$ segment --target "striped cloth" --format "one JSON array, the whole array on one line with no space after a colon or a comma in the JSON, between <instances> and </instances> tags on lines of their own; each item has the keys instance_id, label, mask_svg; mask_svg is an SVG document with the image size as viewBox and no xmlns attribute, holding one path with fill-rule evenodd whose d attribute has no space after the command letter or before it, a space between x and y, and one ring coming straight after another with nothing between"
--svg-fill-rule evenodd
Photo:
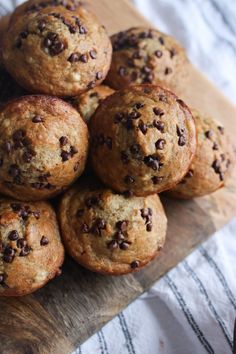
<instances>
[{"instance_id":1,"label":"striped cloth","mask_svg":"<svg viewBox=\"0 0 236 354\"><path fill-rule=\"evenodd\" d=\"M197 354L206 353L227 354L233 352L233 330L236 313L236 284L235 269L236 241L236 219L234 219L159 281L154 285L150 291L139 298L79 348L74 354ZM196 64L230 97L236 101L236 81L231 78L236 76L235 56L236 50L235 42L236 26L236 1L219 0L133 0L143 13L148 17L162 30L175 36L184 44L192 61ZM16 0L0 0L0 14L4 14L11 10L17 4L24 1Z\"/></svg>"}]
</instances>

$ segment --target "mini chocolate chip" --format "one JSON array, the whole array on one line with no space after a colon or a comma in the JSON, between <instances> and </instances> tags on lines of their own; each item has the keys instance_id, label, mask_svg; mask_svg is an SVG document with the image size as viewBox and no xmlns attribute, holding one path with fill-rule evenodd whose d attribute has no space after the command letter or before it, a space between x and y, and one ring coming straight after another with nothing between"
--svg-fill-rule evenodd
<instances>
[{"instance_id":1,"label":"mini chocolate chip","mask_svg":"<svg viewBox=\"0 0 236 354\"><path fill-rule=\"evenodd\" d=\"M171 60L177 53L177 50L174 48L173 48L169 50Z\"/></svg>"},{"instance_id":2,"label":"mini chocolate chip","mask_svg":"<svg viewBox=\"0 0 236 354\"><path fill-rule=\"evenodd\" d=\"M163 44L164 46L165 42L163 37L159 37L159 41L162 46Z\"/></svg>"},{"instance_id":3,"label":"mini chocolate chip","mask_svg":"<svg viewBox=\"0 0 236 354\"><path fill-rule=\"evenodd\" d=\"M164 75L168 75L172 73L172 69L168 67L166 68L164 73L166 74Z\"/></svg>"},{"instance_id":4,"label":"mini chocolate chip","mask_svg":"<svg viewBox=\"0 0 236 354\"><path fill-rule=\"evenodd\" d=\"M12 230L9 234L8 236L9 240L14 241L18 240L19 236L18 232L16 230Z\"/></svg>"},{"instance_id":5,"label":"mini chocolate chip","mask_svg":"<svg viewBox=\"0 0 236 354\"><path fill-rule=\"evenodd\" d=\"M133 191L129 190L127 190L123 192L124 197L127 198L133 197L134 195Z\"/></svg>"},{"instance_id":6,"label":"mini chocolate chip","mask_svg":"<svg viewBox=\"0 0 236 354\"><path fill-rule=\"evenodd\" d=\"M76 214L77 217L82 217L84 213L84 209L79 209Z\"/></svg>"},{"instance_id":7,"label":"mini chocolate chip","mask_svg":"<svg viewBox=\"0 0 236 354\"><path fill-rule=\"evenodd\" d=\"M40 123L44 122L43 116L42 118L40 115L36 115L32 118L32 122L35 123Z\"/></svg>"},{"instance_id":8,"label":"mini chocolate chip","mask_svg":"<svg viewBox=\"0 0 236 354\"><path fill-rule=\"evenodd\" d=\"M78 149L74 146L70 146L70 153L72 157L76 154L78 153Z\"/></svg>"},{"instance_id":9,"label":"mini chocolate chip","mask_svg":"<svg viewBox=\"0 0 236 354\"><path fill-rule=\"evenodd\" d=\"M138 102L136 104L135 102L134 108L136 108L138 110L144 107L145 106L144 103Z\"/></svg>"},{"instance_id":10,"label":"mini chocolate chip","mask_svg":"<svg viewBox=\"0 0 236 354\"><path fill-rule=\"evenodd\" d=\"M164 139L158 139L155 144L157 150L163 150L166 143L166 140Z\"/></svg>"},{"instance_id":11,"label":"mini chocolate chip","mask_svg":"<svg viewBox=\"0 0 236 354\"><path fill-rule=\"evenodd\" d=\"M19 211L19 215L23 220L27 220L28 216L28 214L27 210L22 209L22 210Z\"/></svg>"},{"instance_id":12,"label":"mini chocolate chip","mask_svg":"<svg viewBox=\"0 0 236 354\"><path fill-rule=\"evenodd\" d=\"M220 181L223 181L224 179L224 173L222 172L219 173Z\"/></svg>"},{"instance_id":13,"label":"mini chocolate chip","mask_svg":"<svg viewBox=\"0 0 236 354\"><path fill-rule=\"evenodd\" d=\"M194 174L194 171L190 169L185 176L187 178L192 178Z\"/></svg>"},{"instance_id":14,"label":"mini chocolate chip","mask_svg":"<svg viewBox=\"0 0 236 354\"><path fill-rule=\"evenodd\" d=\"M136 155L137 154L140 152L140 148L141 148L139 144L134 144L130 147L130 151L131 153Z\"/></svg>"},{"instance_id":15,"label":"mini chocolate chip","mask_svg":"<svg viewBox=\"0 0 236 354\"><path fill-rule=\"evenodd\" d=\"M185 146L186 144L186 138L184 136L180 136L178 140L178 145L181 146Z\"/></svg>"},{"instance_id":16,"label":"mini chocolate chip","mask_svg":"<svg viewBox=\"0 0 236 354\"><path fill-rule=\"evenodd\" d=\"M23 238L20 238L18 239L16 244L18 248L22 248L26 246L27 245L27 241Z\"/></svg>"},{"instance_id":17,"label":"mini chocolate chip","mask_svg":"<svg viewBox=\"0 0 236 354\"><path fill-rule=\"evenodd\" d=\"M12 136L14 141L20 140L24 138L25 136L25 131L22 129L18 129L20 130L15 131Z\"/></svg>"},{"instance_id":18,"label":"mini chocolate chip","mask_svg":"<svg viewBox=\"0 0 236 354\"><path fill-rule=\"evenodd\" d=\"M148 223L147 223L146 227L146 231L149 232L153 231L152 230L152 223L150 222Z\"/></svg>"},{"instance_id":19,"label":"mini chocolate chip","mask_svg":"<svg viewBox=\"0 0 236 354\"><path fill-rule=\"evenodd\" d=\"M53 56L60 54L63 50L64 52L65 47L63 43L57 40L58 41L53 42L52 46L50 48L50 54Z\"/></svg>"},{"instance_id":20,"label":"mini chocolate chip","mask_svg":"<svg viewBox=\"0 0 236 354\"><path fill-rule=\"evenodd\" d=\"M123 232L127 230L128 224L129 222L126 220L121 220L123 221L118 221L116 224L116 228Z\"/></svg>"},{"instance_id":21,"label":"mini chocolate chip","mask_svg":"<svg viewBox=\"0 0 236 354\"><path fill-rule=\"evenodd\" d=\"M69 25L68 28L71 34L72 32L72 34L76 33L77 29L75 26L71 25Z\"/></svg>"},{"instance_id":22,"label":"mini chocolate chip","mask_svg":"<svg viewBox=\"0 0 236 354\"><path fill-rule=\"evenodd\" d=\"M9 153L11 152L12 148L11 142L8 142L4 143L3 147L6 152Z\"/></svg>"},{"instance_id":23,"label":"mini chocolate chip","mask_svg":"<svg viewBox=\"0 0 236 354\"><path fill-rule=\"evenodd\" d=\"M87 30L84 26L80 25L79 28L79 33L82 34L87 34Z\"/></svg>"},{"instance_id":24,"label":"mini chocolate chip","mask_svg":"<svg viewBox=\"0 0 236 354\"><path fill-rule=\"evenodd\" d=\"M24 152L24 154L22 156L23 160L27 163L30 163L33 157L32 154L31 154L28 152Z\"/></svg>"},{"instance_id":25,"label":"mini chocolate chip","mask_svg":"<svg viewBox=\"0 0 236 354\"><path fill-rule=\"evenodd\" d=\"M164 124L162 121L157 121L156 118L153 122L153 126L160 131L163 132L164 130L165 125Z\"/></svg>"},{"instance_id":26,"label":"mini chocolate chip","mask_svg":"<svg viewBox=\"0 0 236 354\"><path fill-rule=\"evenodd\" d=\"M91 58L94 59L98 58L97 57L97 52L95 50L91 50L89 53Z\"/></svg>"},{"instance_id":27,"label":"mini chocolate chip","mask_svg":"<svg viewBox=\"0 0 236 354\"><path fill-rule=\"evenodd\" d=\"M131 119L135 119L133 120L140 118L141 117L141 113L137 111L133 110L135 111L130 112L128 115L128 117Z\"/></svg>"},{"instance_id":28,"label":"mini chocolate chip","mask_svg":"<svg viewBox=\"0 0 236 354\"><path fill-rule=\"evenodd\" d=\"M81 231L84 233L89 233L89 229L90 230L88 225L85 223L83 223L81 227Z\"/></svg>"},{"instance_id":29,"label":"mini chocolate chip","mask_svg":"<svg viewBox=\"0 0 236 354\"><path fill-rule=\"evenodd\" d=\"M146 74L149 74L151 72L151 68L147 67L149 66L145 66L142 68L142 72Z\"/></svg>"},{"instance_id":30,"label":"mini chocolate chip","mask_svg":"<svg viewBox=\"0 0 236 354\"><path fill-rule=\"evenodd\" d=\"M79 61L80 57L81 56L77 53L72 53L67 60L72 63Z\"/></svg>"},{"instance_id":31,"label":"mini chocolate chip","mask_svg":"<svg viewBox=\"0 0 236 354\"><path fill-rule=\"evenodd\" d=\"M29 31L24 31L20 33L20 35L22 39L26 39L27 38L29 33L27 32Z\"/></svg>"},{"instance_id":32,"label":"mini chocolate chip","mask_svg":"<svg viewBox=\"0 0 236 354\"><path fill-rule=\"evenodd\" d=\"M148 157L147 155L144 159L144 162L147 166L151 168L155 171L159 170L159 162L157 158L150 155Z\"/></svg>"},{"instance_id":33,"label":"mini chocolate chip","mask_svg":"<svg viewBox=\"0 0 236 354\"><path fill-rule=\"evenodd\" d=\"M147 126L143 121L140 121L139 125L138 126L141 131L144 135L146 135L148 127Z\"/></svg>"},{"instance_id":34,"label":"mini chocolate chip","mask_svg":"<svg viewBox=\"0 0 236 354\"><path fill-rule=\"evenodd\" d=\"M129 247L130 246L129 243L125 242L122 242L119 246L121 250L127 250Z\"/></svg>"},{"instance_id":35,"label":"mini chocolate chip","mask_svg":"<svg viewBox=\"0 0 236 354\"><path fill-rule=\"evenodd\" d=\"M62 138L61 136L59 140L60 144L61 147L66 145L68 142L68 138L66 136L62 136Z\"/></svg>"},{"instance_id":36,"label":"mini chocolate chip","mask_svg":"<svg viewBox=\"0 0 236 354\"><path fill-rule=\"evenodd\" d=\"M43 20L39 20L38 24L38 28L41 32L45 29L46 25L46 22Z\"/></svg>"},{"instance_id":37,"label":"mini chocolate chip","mask_svg":"<svg viewBox=\"0 0 236 354\"><path fill-rule=\"evenodd\" d=\"M125 236L123 235L122 231L117 231L114 236L115 239L119 241L121 241L125 240Z\"/></svg>"},{"instance_id":38,"label":"mini chocolate chip","mask_svg":"<svg viewBox=\"0 0 236 354\"><path fill-rule=\"evenodd\" d=\"M209 130L205 132L205 136L209 139L212 138L213 134L213 131L211 130Z\"/></svg>"},{"instance_id":39,"label":"mini chocolate chip","mask_svg":"<svg viewBox=\"0 0 236 354\"><path fill-rule=\"evenodd\" d=\"M12 177L14 178L20 175L21 171L19 167L17 167L19 166L15 164L13 165L12 165L9 167L8 174Z\"/></svg>"},{"instance_id":40,"label":"mini chocolate chip","mask_svg":"<svg viewBox=\"0 0 236 354\"><path fill-rule=\"evenodd\" d=\"M4 250L4 255L5 255L13 257L15 254L15 252L13 248L7 246Z\"/></svg>"},{"instance_id":41,"label":"mini chocolate chip","mask_svg":"<svg viewBox=\"0 0 236 354\"><path fill-rule=\"evenodd\" d=\"M12 263L14 258L14 256L6 255L3 256L3 261L7 263Z\"/></svg>"},{"instance_id":42,"label":"mini chocolate chip","mask_svg":"<svg viewBox=\"0 0 236 354\"><path fill-rule=\"evenodd\" d=\"M215 173L220 173L221 171L220 161L216 159L212 164L212 168L214 169Z\"/></svg>"},{"instance_id":43,"label":"mini chocolate chip","mask_svg":"<svg viewBox=\"0 0 236 354\"><path fill-rule=\"evenodd\" d=\"M219 145L215 142L214 141L212 149L215 150L219 150Z\"/></svg>"},{"instance_id":44,"label":"mini chocolate chip","mask_svg":"<svg viewBox=\"0 0 236 354\"><path fill-rule=\"evenodd\" d=\"M24 246L21 250L21 251L19 255L20 257L24 257L28 255L29 255L31 249L30 248L27 244L26 246Z\"/></svg>"},{"instance_id":45,"label":"mini chocolate chip","mask_svg":"<svg viewBox=\"0 0 236 354\"><path fill-rule=\"evenodd\" d=\"M136 261L131 262L130 267L133 269L135 269L139 267L139 261L135 260Z\"/></svg>"},{"instance_id":46,"label":"mini chocolate chip","mask_svg":"<svg viewBox=\"0 0 236 354\"><path fill-rule=\"evenodd\" d=\"M3 285L4 283L5 278L4 274L0 274L0 285Z\"/></svg>"},{"instance_id":47,"label":"mini chocolate chip","mask_svg":"<svg viewBox=\"0 0 236 354\"><path fill-rule=\"evenodd\" d=\"M41 246L45 246L49 244L49 241L47 237L46 236L42 236L41 241L40 239L40 244Z\"/></svg>"},{"instance_id":48,"label":"mini chocolate chip","mask_svg":"<svg viewBox=\"0 0 236 354\"><path fill-rule=\"evenodd\" d=\"M107 247L112 250L118 248L118 246L119 246L117 241L115 240L111 240L111 241L107 243Z\"/></svg>"},{"instance_id":49,"label":"mini chocolate chip","mask_svg":"<svg viewBox=\"0 0 236 354\"><path fill-rule=\"evenodd\" d=\"M223 135L224 133L224 127L220 126L217 127L221 134Z\"/></svg>"},{"instance_id":50,"label":"mini chocolate chip","mask_svg":"<svg viewBox=\"0 0 236 354\"><path fill-rule=\"evenodd\" d=\"M148 215L149 217L149 209L148 208L144 208L140 210L141 213L141 217L145 219Z\"/></svg>"},{"instance_id":51,"label":"mini chocolate chip","mask_svg":"<svg viewBox=\"0 0 236 354\"><path fill-rule=\"evenodd\" d=\"M127 69L126 68L121 66L118 71L118 74L122 77L127 75Z\"/></svg>"},{"instance_id":52,"label":"mini chocolate chip","mask_svg":"<svg viewBox=\"0 0 236 354\"><path fill-rule=\"evenodd\" d=\"M101 80L103 77L103 73L101 72L97 72L96 74L96 78L97 80Z\"/></svg>"},{"instance_id":53,"label":"mini chocolate chip","mask_svg":"<svg viewBox=\"0 0 236 354\"><path fill-rule=\"evenodd\" d=\"M117 124L121 122L124 118L125 117L124 113L119 112L115 114L114 119L114 123Z\"/></svg>"},{"instance_id":54,"label":"mini chocolate chip","mask_svg":"<svg viewBox=\"0 0 236 354\"><path fill-rule=\"evenodd\" d=\"M14 212L20 211L21 209L21 204L15 203L10 204L11 207Z\"/></svg>"},{"instance_id":55,"label":"mini chocolate chip","mask_svg":"<svg viewBox=\"0 0 236 354\"><path fill-rule=\"evenodd\" d=\"M154 107L153 110L154 114L158 116L163 116L165 114L163 110L157 107Z\"/></svg>"},{"instance_id":56,"label":"mini chocolate chip","mask_svg":"<svg viewBox=\"0 0 236 354\"><path fill-rule=\"evenodd\" d=\"M153 184L155 185L163 181L163 177L161 177L153 176L152 179Z\"/></svg>"},{"instance_id":57,"label":"mini chocolate chip","mask_svg":"<svg viewBox=\"0 0 236 354\"><path fill-rule=\"evenodd\" d=\"M132 177L128 175L126 177L125 175L124 182L127 184L133 184L135 181L136 180Z\"/></svg>"},{"instance_id":58,"label":"mini chocolate chip","mask_svg":"<svg viewBox=\"0 0 236 354\"><path fill-rule=\"evenodd\" d=\"M87 63L88 62L88 58L87 54L83 54L79 57L79 61L84 62L82 63Z\"/></svg>"},{"instance_id":59,"label":"mini chocolate chip","mask_svg":"<svg viewBox=\"0 0 236 354\"><path fill-rule=\"evenodd\" d=\"M68 152L63 150L61 153L61 157L63 162L67 161L71 158L71 154Z\"/></svg>"},{"instance_id":60,"label":"mini chocolate chip","mask_svg":"<svg viewBox=\"0 0 236 354\"><path fill-rule=\"evenodd\" d=\"M40 218L40 212L39 211L36 211L32 212L32 213L37 220Z\"/></svg>"},{"instance_id":61,"label":"mini chocolate chip","mask_svg":"<svg viewBox=\"0 0 236 354\"><path fill-rule=\"evenodd\" d=\"M156 50L155 52L155 56L158 58L161 58L163 54L164 53L160 50Z\"/></svg>"},{"instance_id":62,"label":"mini chocolate chip","mask_svg":"<svg viewBox=\"0 0 236 354\"><path fill-rule=\"evenodd\" d=\"M121 159L124 164L127 164L129 161L129 157L127 153L123 151L121 153Z\"/></svg>"}]
</instances>

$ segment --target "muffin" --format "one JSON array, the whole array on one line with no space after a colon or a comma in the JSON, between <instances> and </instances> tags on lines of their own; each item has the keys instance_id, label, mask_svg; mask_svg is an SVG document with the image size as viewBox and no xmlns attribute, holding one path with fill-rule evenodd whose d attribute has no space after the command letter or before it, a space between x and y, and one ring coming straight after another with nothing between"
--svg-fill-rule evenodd
<instances>
[{"instance_id":1,"label":"muffin","mask_svg":"<svg viewBox=\"0 0 236 354\"><path fill-rule=\"evenodd\" d=\"M154 258L159 252L164 245L167 225L167 220L162 205L158 196L154 195L146 197L132 197L127 199L122 195L116 193L102 186L87 182L74 187L65 193L62 199L59 210L59 218L62 234L64 244L67 251L78 263L92 271L103 274L120 275L139 270Z\"/></svg>"},{"instance_id":2,"label":"muffin","mask_svg":"<svg viewBox=\"0 0 236 354\"><path fill-rule=\"evenodd\" d=\"M71 99L70 100L71 104L75 107L82 117L87 124L94 113L101 102L104 99L115 92L114 90L109 87L104 85L101 85L91 89L84 93Z\"/></svg>"},{"instance_id":3,"label":"muffin","mask_svg":"<svg viewBox=\"0 0 236 354\"><path fill-rule=\"evenodd\" d=\"M20 17L23 15L38 14L36 13L40 11L48 8L49 7L55 7L61 9L65 9L74 12L76 12L79 6L81 5L82 1L78 0L30 0L25 2L17 7L16 8L12 15L11 14L10 24L15 23L18 19Z\"/></svg>"},{"instance_id":4,"label":"muffin","mask_svg":"<svg viewBox=\"0 0 236 354\"><path fill-rule=\"evenodd\" d=\"M117 92L103 101L90 121L91 139L91 159L93 167L99 178L107 185L117 191L139 196L143 196L168 190L177 184L184 176L188 170L196 149L196 130L193 118L187 106L171 92L157 86L149 85L141 85L139 86L131 86L126 89Z\"/></svg>"},{"instance_id":5,"label":"muffin","mask_svg":"<svg viewBox=\"0 0 236 354\"><path fill-rule=\"evenodd\" d=\"M187 68L188 60L185 51L175 39L154 29L140 28L131 28L129 30L117 33L111 37L113 48L113 56L110 70L106 80L107 84L115 89L121 89L127 87L128 85L148 83L151 84L157 84L171 89L175 91L179 84L183 85L183 83L187 76Z\"/></svg>"},{"instance_id":6,"label":"muffin","mask_svg":"<svg viewBox=\"0 0 236 354\"><path fill-rule=\"evenodd\" d=\"M26 89L30 92L48 94L58 96L75 96L90 88L97 86L103 81L109 70L112 52L110 40L103 26L99 24L94 16L89 12L80 6L75 13L60 7L53 8L49 7L31 15L20 16L16 22L11 24L3 42L3 59L5 67L14 78Z\"/></svg>"},{"instance_id":7,"label":"muffin","mask_svg":"<svg viewBox=\"0 0 236 354\"><path fill-rule=\"evenodd\" d=\"M0 193L8 195L21 200L39 200L49 198L57 194L63 190L75 180L83 172L86 162L88 146L88 132L87 127L77 111L67 103L57 98L37 95L39 96L27 96L16 99L6 104L0 114L0 122L1 126L0 135Z\"/></svg>"},{"instance_id":8,"label":"muffin","mask_svg":"<svg viewBox=\"0 0 236 354\"><path fill-rule=\"evenodd\" d=\"M211 118L194 110L192 110L193 115L195 120L198 138L198 144L196 154L187 173L181 182L168 193L174 197L186 199L203 196L211 193L224 186L225 183L230 174L232 160L234 160L232 144L222 125L217 123Z\"/></svg>"},{"instance_id":9,"label":"muffin","mask_svg":"<svg viewBox=\"0 0 236 354\"><path fill-rule=\"evenodd\" d=\"M51 279L60 274L60 268L64 259L64 249L60 237L55 213L50 205L46 202L24 203L19 203L18 201L7 199L0 199L0 220L1 224L0 239L0 296L19 296L29 294L44 286Z\"/></svg>"}]
</instances>

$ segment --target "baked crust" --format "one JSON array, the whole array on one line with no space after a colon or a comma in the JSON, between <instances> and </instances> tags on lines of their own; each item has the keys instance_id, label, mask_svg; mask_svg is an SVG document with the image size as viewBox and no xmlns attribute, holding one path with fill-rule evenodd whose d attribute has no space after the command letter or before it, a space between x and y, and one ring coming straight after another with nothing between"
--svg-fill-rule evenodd
<instances>
[{"instance_id":1,"label":"baked crust","mask_svg":"<svg viewBox=\"0 0 236 354\"><path fill-rule=\"evenodd\" d=\"M151 85L138 85L119 91L104 100L90 120L91 144L91 157L93 168L102 182L119 192L128 192L140 196L158 193L171 188L179 182L187 172L196 150L196 130L194 121L188 107L172 93L160 87Z\"/></svg>"},{"instance_id":2,"label":"baked crust","mask_svg":"<svg viewBox=\"0 0 236 354\"><path fill-rule=\"evenodd\" d=\"M78 263L91 270L102 274L117 275L126 274L140 269L152 260L159 252L164 245L167 225L167 221L163 207L158 196L154 195L146 197L138 197L126 198L122 195L116 194L113 191L101 186L88 183L78 184L64 194L62 198L59 210L59 217L63 240L66 250Z\"/></svg>"},{"instance_id":3,"label":"baked crust","mask_svg":"<svg viewBox=\"0 0 236 354\"><path fill-rule=\"evenodd\" d=\"M51 206L47 202L23 203L9 199L0 199L0 221L1 225L0 236L0 296L20 296L32 293L43 286L50 280L61 273L60 266L61 268L64 258L64 249L61 240L55 214Z\"/></svg>"},{"instance_id":4,"label":"baked crust","mask_svg":"<svg viewBox=\"0 0 236 354\"><path fill-rule=\"evenodd\" d=\"M67 103L55 97L39 96L25 96L14 100L6 104L0 114L0 192L21 200L39 200L49 198L61 192L80 176L84 170L87 157L88 147L88 129L77 111Z\"/></svg>"}]
</instances>

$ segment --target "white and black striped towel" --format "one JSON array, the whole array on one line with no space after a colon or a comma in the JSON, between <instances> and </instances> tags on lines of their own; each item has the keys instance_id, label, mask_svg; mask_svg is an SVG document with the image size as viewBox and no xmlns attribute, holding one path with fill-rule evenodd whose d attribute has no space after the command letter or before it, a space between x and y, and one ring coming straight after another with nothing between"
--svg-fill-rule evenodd
<instances>
[{"instance_id":1,"label":"white and black striped towel","mask_svg":"<svg viewBox=\"0 0 236 354\"><path fill-rule=\"evenodd\" d=\"M236 247L236 219L234 219L208 241L201 246L186 259L154 285L150 291L139 298L78 349L75 354L195 354L208 353L225 354L232 353L234 320L236 316L236 267L235 263ZM235 41L236 29L236 1L226 0L133 0L143 13L151 19L160 29L177 37L184 45L192 61L200 67L225 93L230 98L236 102L236 67L235 63L236 49ZM18 3L24 1L12 0L0 0L0 10L2 14L8 11Z\"/></svg>"}]
</instances>

